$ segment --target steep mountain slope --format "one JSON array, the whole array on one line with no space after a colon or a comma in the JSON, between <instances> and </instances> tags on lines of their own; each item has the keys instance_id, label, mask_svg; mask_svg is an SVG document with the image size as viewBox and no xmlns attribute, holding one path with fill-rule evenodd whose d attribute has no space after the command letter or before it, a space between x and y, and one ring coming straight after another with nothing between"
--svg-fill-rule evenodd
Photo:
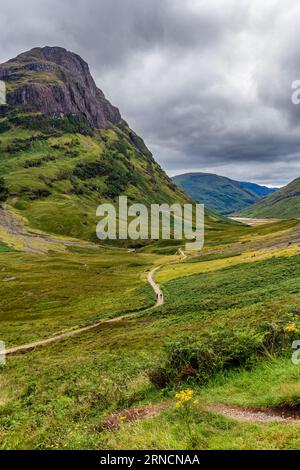
<instances>
[{"instance_id":1,"label":"steep mountain slope","mask_svg":"<svg viewBox=\"0 0 300 470\"><path fill-rule=\"evenodd\" d=\"M176 176L172 179L175 183L194 199L203 202L209 208L221 214L225 215L241 209L252 204L262 197L276 190L251 183L234 181L226 177L220 176L214 174L200 173L191 173Z\"/></svg>"},{"instance_id":2,"label":"steep mountain slope","mask_svg":"<svg viewBox=\"0 0 300 470\"><path fill-rule=\"evenodd\" d=\"M97 88L86 63L78 56L61 48L35 48L0 66L0 78L7 84L7 105L0 108L0 197L27 218L33 227L55 233L95 240L96 208L100 203L114 201L119 194L127 194L129 202L152 203L188 202L189 198L172 182L156 162L141 138L132 131L121 117L118 109L111 105L102 92Z\"/></svg>"},{"instance_id":3,"label":"steep mountain slope","mask_svg":"<svg viewBox=\"0 0 300 470\"><path fill-rule=\"evenodd\" d=\"M300 178L297 178L285 187L279 189L276 193L269 195L250 207L238 213L239 215L247 217L254 217L279 218L283 219L296 218L300 218Z\"/></svg>"}]
</instances>

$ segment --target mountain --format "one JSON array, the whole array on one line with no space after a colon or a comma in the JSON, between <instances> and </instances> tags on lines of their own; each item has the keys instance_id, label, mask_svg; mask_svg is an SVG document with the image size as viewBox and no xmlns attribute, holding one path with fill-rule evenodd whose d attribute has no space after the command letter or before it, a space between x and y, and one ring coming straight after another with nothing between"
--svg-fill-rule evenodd
<instances>
[{"instance_id":1,"label":"mountain","mask_svg":"<svg viewBox=\"0 0 300 470\"><path fill-rule=\"evenodd\" d=\"M226 215L239 210L252 204L262 197L277 190L251 183L235 181L226 177L205 173L189 173L173 177L173 181L188 194L194 199L203 203L209 208L221 214Z\"/></svg>"},{"instance_id":2,"label":"mountain","mask_svg":"<svg viewBox=\"0 0 300 470\"><path fill-rule=\"evenodd\" d=\"M183 203L191 200L172 181L156 162L141 138L134 132L122 118L118 109L111 104L97 87L90 73L88 65L77 55L59 47L44 47L25 52L0 66L0 79L6 83L7 93L7 105L0 107L0 198L26 218L32 227L54 233L95 240L96 207L101 203L115 201L118 195L127 194L129 202L152 203Z\"/></svg>"},{"instance_id":3,"label":"mountain","mask_svg":"<svg viewBox=\"0 0 300 470\"><path fill-rule=\"evenodd\" d=\"M6 82L9 104L16 108L20 107L28 113L39 112L46 116L59 117L63 115L84 115L91 126L95 128L109 128L109 123L116 124L122 119L119 110L109 103L102 91L98 89L90 73L87 63L75 54L58 47L46 47L44 48L36 48L24 53L0 66L0 79Z\"/></svg>"},{"instance_id":4,"label":"mountain","mask_svg":"<svg viewBox=\"0 0 300 470\"><path fill-rule=\"evenodd\" d=\"M247 190L249 190L256 194L259 197L257 198L262 198L277 191L277 188L271 188L264 186L259 185L251 182L239 182L242 187Z\"/></svg>"},{"instance_id":5,"label":"mountain","mask_svg":"<svg viewBox=\"0 0 300 470\"><path fill-rule=\"evenodd\" d=\"M260 200L255 204L244 210L238 212L238 215L248 217L289 219L290 218L300 218L300 178L297 178L285 187L281 188L275 193L268 196Z\"/></svg>"}]
</instances>

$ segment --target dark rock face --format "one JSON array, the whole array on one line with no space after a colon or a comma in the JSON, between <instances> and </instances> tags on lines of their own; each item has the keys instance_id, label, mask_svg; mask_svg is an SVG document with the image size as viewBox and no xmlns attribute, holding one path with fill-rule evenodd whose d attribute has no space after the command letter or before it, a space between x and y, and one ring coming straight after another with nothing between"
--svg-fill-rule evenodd
<instances>
[{"instance_id":1,"label":"dark rock face","mask_svg":"<svg viewBox=\"0 0 300 470\"><path fill-rule=\"evenodd\" d=\"M102 91L98 89L90 73L88 65L81 57L62 48L56 47L47 47L43 48L36 48L22 54L0 66L0 78L9 84L7 98L8 106L22 106L31 112L40 112L48 116L71 115L84 114L93 128L108 128L109 122L114 123L120 122L121 116L119 110L106 99Z\"/></svg>"}]
</instances>

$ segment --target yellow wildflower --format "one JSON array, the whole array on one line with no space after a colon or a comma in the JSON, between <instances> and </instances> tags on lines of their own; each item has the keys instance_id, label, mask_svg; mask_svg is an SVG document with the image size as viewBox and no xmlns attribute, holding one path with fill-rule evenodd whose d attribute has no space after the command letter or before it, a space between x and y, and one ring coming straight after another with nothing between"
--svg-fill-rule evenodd
<instances>
[{"instance_id":1,"label":"yellow wildflower","mask_svg":"<svg viewBox=\"0 0 300 470\"><path fill-rule=\"evenodd\" d=\"M193 396L193 391L189 389L187 390L176 393L175 398L176 396L177 401L176 404L176 408L179 408L186 403L190 402L192 400Z\"/></svg>"},{"instance_id":2,"label":"yellow wildflower","mask_svg":"<svg viewBox=\"0 0 300 470\"><path fill-rule=\"evenodd\" d=\"M297 328L296 324L292 323L290 324L289 324L285 327L284 331L287 333L291 333L298 332L298 328Z\"/></svg>"}]
</instances>

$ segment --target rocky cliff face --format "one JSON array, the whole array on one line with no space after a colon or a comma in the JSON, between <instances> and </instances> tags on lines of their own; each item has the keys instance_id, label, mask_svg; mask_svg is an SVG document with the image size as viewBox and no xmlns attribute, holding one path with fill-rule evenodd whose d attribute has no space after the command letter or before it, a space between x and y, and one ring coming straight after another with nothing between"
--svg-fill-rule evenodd
<instances>
[{"instance_id":1,"label":"rocky cliff face","mask_svg":"<svg viewBox=\"0 0 300 470\"><path fill-rule=\"evenodd\" d=\"M84 115L94 129L107 128L110 122L114 124L120 121L121 117L118 109L110 104L100 89L98 89L90 73L88 64L77 55L59 47L45 47L43 48L35 48L28 52L19 55L14 59L0 65L0 79L7 83L7 101L8 107L20 107L29 112L40 112L45 115L50 116L75 115Z\"/></svg>"}]
</instances>

